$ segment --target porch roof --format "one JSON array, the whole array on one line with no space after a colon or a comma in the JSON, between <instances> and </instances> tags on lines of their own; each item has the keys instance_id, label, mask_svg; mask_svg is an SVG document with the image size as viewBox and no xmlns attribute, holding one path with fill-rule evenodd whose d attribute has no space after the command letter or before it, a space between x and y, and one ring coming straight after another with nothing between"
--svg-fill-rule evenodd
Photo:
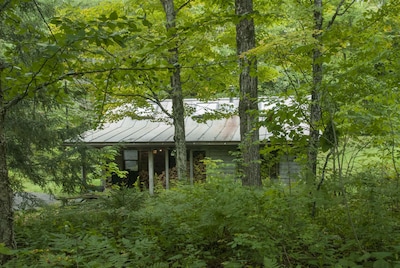
<instances>
[{"instance_id":1,"label":"porch roof","mask_svg":"<svg viewBox=\"0 0 400 268\"><path fill-rule=\"evenodd\" d=\"M119 121L106 124L100 129L84 133L83 141L87 143L133 143L137 144L158 143L174 143L174 126L163 122L154 122L146 120L136 120L126 117ZM237 143L240 141L239 122L239 117L235 115L229 118L209 121L205 123L199 123L188 117L185 121L186 137L186 142L191 143ZM269 135L264 127L260 131L260 139L267 139Z\"/></svg>"},{"instance_id":2,"label":"porch roof","mask_svg":"<svg viewBox=\"0 0 400 268\"><path fill-rule=\"evenodd\" d=\"M187 116L185 120L186 140L187 144L204 144L215 145L238 144L240 141L240 120L237 115L238 99L230 99L227 98L205 103L194 99L185 99L185 106L192 110L191 116ZM147 109L141 111L140 114L148 119L134 119L128 116L124 117L118 121L103 124L100 128L87 132L82 135L83 142L100 145L107 144L126 143L138 145L172 145L174 142L174 128L171 120L163 112L161 108L154 104ZM232 114L226 118L201 122L196 121L194 118L215 111L223 112ZM260 140L268 140L271 135L264 126L259 129ZM161 103L164 109L168 111L172 111L172 104L171 100L166 100ZM266 103L259 103L260 109L266 109ZM138 114L138 110L136 110L136 115Z\"/></svg>"}]
</instances>

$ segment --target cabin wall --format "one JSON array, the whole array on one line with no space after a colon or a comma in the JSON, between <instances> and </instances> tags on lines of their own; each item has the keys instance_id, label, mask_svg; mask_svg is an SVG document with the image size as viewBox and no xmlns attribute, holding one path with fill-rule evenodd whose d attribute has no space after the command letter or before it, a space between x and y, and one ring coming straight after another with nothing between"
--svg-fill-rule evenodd
<instances>
[{"instance_id":1,"label":"cabin wall","mask_svg":"<svg viewBox=\"0 0 400 268\"><path fill-rule=\"evenodd\" d=\"M222 145L209 146L200 146L188 147L188 170L189 172L190 156L190 150L193 157L193 163L195 166L192 171L195 180L202 180L207 178L205 177L234 177L237 170L237 165L233 153L237 151L237 146L229 145ZM272 179L277 178L284 182L289 182L292 180L296 179L301 170L301 166L295 161L295 156L283 155L280 160L273 168L276 170ZM139 171L148 171L148 151L153 152L158 151L154 155L154 166L157 167L154 172L160 175L165 169L165 148L152 150L141 148L123 148L127 149L139 150ZM121 170L124 170L125 161L122 149L121 154L117 156L116 161ZM169 150L169 169L173 168L175 164L174 158L171 154L171 150ZM206 161L206 166L203 166L203 162L202 160L205 156L207 159L211 159L211 163ZM134 176L137 177L138 173Z\"/></svg>"},{"instance_id":2,"label":"cabin wall","mask_svg":"<svg viewBox=\"0 0 400 268\"><path fill-rule=\"evenodd\" d=\"M212 159L210 160L215 160L216 167L210 168L207 169L207 175L211 175L224 174L234 175L237 170L237 166L235 162L235 157L232 153L237 151L237 146L210 146L202 149L206 152L205 153L206 157ZM295 156L283 155L280 160L274 167L276 169L274 178L278 178L284 182L288 182L297 178L301 171L301 167L299 163L294 160L296 160ZM198 151L201 149L195 149Z\"/></svg>"},{"instance_id":3,"label":"cabin wall","mask_svg":"<svg viewBox=\"0 0 400 268\"><path fill-rule=\"evenodd\" d=\"M301 171L301 167L299 163L295 161L295 157L293 156L284 155L283 157L282 155L279 165L279 178L283 181L288 183L292 180L296 179L300 173Z\"/></svg>"},{"instance_id":4,"label":"cabin wall","mask_svg":"<svg viewBox=\"0 0 400 268\"><path fill-rule=\"evenodd\" d=\"M236 146L210 146L206 151L206 157L211 159L212 160L216 160L216 169L212 171L209 167L207 171L208 175L213 175L209 173L216 173L234 175L234 174L236 170L236 165L234 161L235 157L231 154L237 150L237 148Z\"/></svg>"}]
</instances>

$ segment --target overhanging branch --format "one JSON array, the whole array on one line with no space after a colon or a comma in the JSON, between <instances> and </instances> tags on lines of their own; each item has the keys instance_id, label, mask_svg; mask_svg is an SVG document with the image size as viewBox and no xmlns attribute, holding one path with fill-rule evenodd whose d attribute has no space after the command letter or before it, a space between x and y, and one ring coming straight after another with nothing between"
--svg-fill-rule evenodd
<instances>
[{"instance_id":1,"label":"overhanging branch","mask_svg":"<svg viewBox=\"0 0 400 268\"><path fill-rule=\"evenodd\" d=\"M356 0L352 0L350 4L341 12L340 11L344 4L345 4L346 0L341 0L336 9L336 10L331 19L328 23L327 28L328 30L332 26L335 21L338 15L339 16L344 15L353 4L354 4Z\"/></svg>"},{"instance_id":2,"label":"overhanging branch","mask_svg":"<svg viewBox=\"0 0 400 268\"><path fill-rule=\"evenodd\" d=\"M177 13L191 2L193 1L191 0L189 0L184 3L178 8L177 9L176 13Z\"/></svg>"}]
</instances>

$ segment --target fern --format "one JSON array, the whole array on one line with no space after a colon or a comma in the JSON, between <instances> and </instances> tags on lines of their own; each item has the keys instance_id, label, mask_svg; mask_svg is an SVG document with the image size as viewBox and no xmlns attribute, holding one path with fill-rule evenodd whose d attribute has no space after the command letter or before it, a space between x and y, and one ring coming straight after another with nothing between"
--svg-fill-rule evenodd
<instances>
[{"instance_id":1,"label":"fern","mask_svg":"<svg viewBox=\"0 0 400 268\"><path fill-rule=\"evenodd\" d=\"M269 257L264 257L264 263L263 261L264 267L275 268L279 268L281 267L276 260L277 259L267 258Z\"/></svg>"},{"instance_id":2,"label":"fern","mask_svg":"<svg viewBox=\"0 0 400 268\"><path fill-rule=\"evenodd\" d=\"M349 207L343 206L342 196L330 195L328 191L321 192L318 200L324 198L324 202L319 202L317 217L311 218L308 204L312 204L308 188L301 185L293 186L290 190L284 185L273 184L265 189L244 188L234 182L223 179L193 187L183 185L168 191L163 191L152 197L128 189L112 192L109 197L84 204L59 208L50 208L34 212L19 212L16 222L17 239L21 249L13 252L17 257L10 261L7 267L43 267L74 267L78 266L127 267L186 267L333 267L339 265L346 267L372 267L385 264L397 265L400 249L397 245L400 240L399 226L400 216L392 210L391 199L385 196L385 191L395 187L394 182L386 182L375 175L359 174L346 179L358 190L347 193ZM359 243L354 239L347 216L348 209L365 250L359 251ZM368 179L368 185L361 182Z\"/></svg>"}]
</instances>

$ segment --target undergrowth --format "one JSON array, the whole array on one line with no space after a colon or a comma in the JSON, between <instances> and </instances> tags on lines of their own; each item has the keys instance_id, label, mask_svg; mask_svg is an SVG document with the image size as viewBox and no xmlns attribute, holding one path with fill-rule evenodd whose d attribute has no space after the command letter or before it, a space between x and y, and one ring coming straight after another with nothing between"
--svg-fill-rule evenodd
<instances>
[{"instance_id":1,"label":"undergrowth","mask_svg":"<svg viewBox=\"0 0 400 268\"><path fill-rule=\"evenodd\" d=\"M30 212L20 212L16 218L16 232L19 249L13 252L14 257L5 267L375 267L400 267L400 236L398 194L394 192L395 182L366 174L359 174L346 180L347 185L352 185L352 191L344 195L329 191L323 188L318 192L310 194L310 189L300 183L290 187L279 184L272 184L261 189L245 188L231 181L217 180L192 186L182 186L166 191L161 191L154 196L130 189L116 190L99 199L73 206L56 207ZM312 218L311 209L315 201L318 212Z\"/></svg>"}]
</instances>

